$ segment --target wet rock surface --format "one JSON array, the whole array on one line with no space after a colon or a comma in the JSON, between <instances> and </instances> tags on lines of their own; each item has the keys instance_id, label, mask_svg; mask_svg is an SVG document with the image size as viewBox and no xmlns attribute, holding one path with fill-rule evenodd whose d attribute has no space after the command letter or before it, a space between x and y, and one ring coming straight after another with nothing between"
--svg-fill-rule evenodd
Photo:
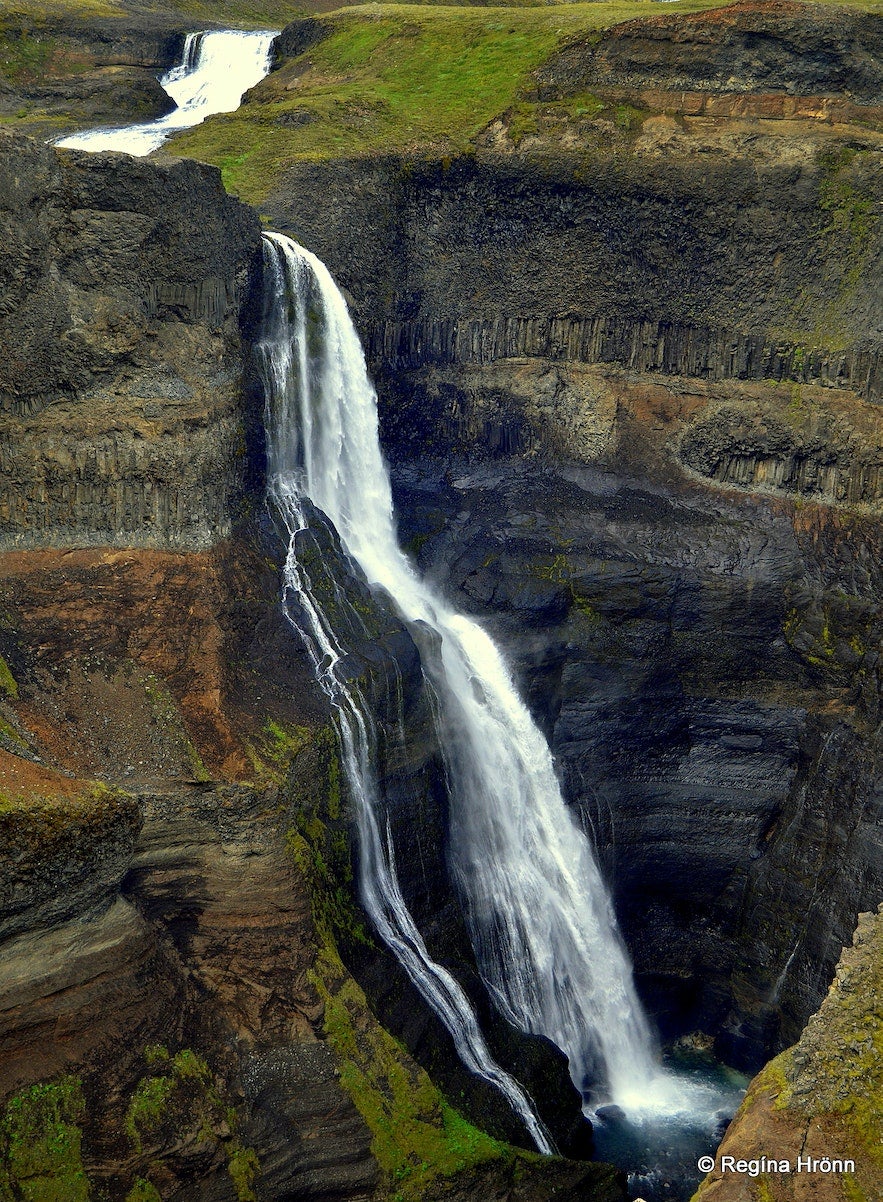
<instances>
[{"instance_id":1,"label":"wet rock surface","mask_svg":"<svg viewBox=\"0 0 883 1202\"><path fill-rule=\"evenodd\" d=\"M529 468L507 458L481 465L410 461L395 473L404 537L458 605L486 619L510 656L535 715L550 739L575 816L599 848L645 997L666 1035L696 1030L715 1035L719 1052L730 1062L753 1066L794 1038L820 999L858 911L880 892L878 696L879 580L865 569L879 556L877 524L816 512L802 518L769 501L671 489L643 478L586 466Z\"/></svg>"}]
</instances>

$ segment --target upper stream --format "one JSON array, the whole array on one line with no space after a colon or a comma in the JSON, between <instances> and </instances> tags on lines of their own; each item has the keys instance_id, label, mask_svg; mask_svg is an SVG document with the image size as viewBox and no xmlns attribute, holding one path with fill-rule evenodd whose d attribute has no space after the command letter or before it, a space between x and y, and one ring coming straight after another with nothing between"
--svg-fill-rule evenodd
<instances>
[{"instance_id":1,"label":"upper stream","mask_svg":"<svg viewBox=\"0 0 883 1202\"><path fill-rule=\"evenodd\" d=\"M65 137L58 142L61 147L99 151L121 151L137 156L145 156L158 148L172 134L199 124L213 114L236 111L244 93L259 82L270 70L270 50L276 31L207 31L188 34L180 63L161 78L160 83L177 106L168 114L153 121L117 128L102 127Z\"/></svg>"}]
</instances>

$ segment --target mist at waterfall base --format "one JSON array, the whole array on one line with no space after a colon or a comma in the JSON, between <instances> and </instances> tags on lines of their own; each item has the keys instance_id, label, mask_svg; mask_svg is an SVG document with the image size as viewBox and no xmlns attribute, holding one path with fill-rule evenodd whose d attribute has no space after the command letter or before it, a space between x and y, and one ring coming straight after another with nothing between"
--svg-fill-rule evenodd
<instances>
[{"instance_id":1,"label":"mist at waterfall base","mask_svg":"<svg viewBox=\"0 0 883 1202\"><path fill-rule=\"evenodd\" d=\"M57 144L62 147L92 151L122 151L141 158L159 148L172 134L199 124L211 115L235 111L239 106L243 94L265 77L270 68L270 48L277 31L224 31L193 32L187 35L181 61L160 79L161 85L177 106L172 112L153 121L116 128L101 127L62 138Z\"/></svg>"},{"instance_id":2,"label":"mist at waterfall base","mask_svg":"<svg viewBox=\"0 0 883 1202\"><path fill-rule=\"evenodd\" d=\"M548 746L526 710L498 648L478 623L455 611L419 575L397 543L389 477L380 451L376 398L345 302L322 262L287 238L269 233L265 237L265 309L260 351L267 399L268 497L287 525L290 541L285 571L285 611L308 647L319 679L336 710L345 767L360 829L360 896L375 927L450 1032L465 1064L501 1089L543 1150L550 1151L548 1136L525 1093L489 1056L470 1004L453 978L431 959L398 887L392 839L371 758L371 716L340 664L346 654L296 552L308 502L332 521L343 549L368 582L392 597L403 620L431 629L438 652L424 656L423 668L437 698L437 722L450 788L450 868L462 902L480 973L499 1011L520 1030L549 1038L567 1054L571 1076L595 1121L599 1153L631 1170L645 1197L682 1197L697 1181L696 1158L713 1145L721 1120L732 1112L740 1090L709 1072L662 1062L635 990L630 965L591 846L563 801ZM674 1163L662 1164L666 1148Z\"/></svg>"}]
</instances>

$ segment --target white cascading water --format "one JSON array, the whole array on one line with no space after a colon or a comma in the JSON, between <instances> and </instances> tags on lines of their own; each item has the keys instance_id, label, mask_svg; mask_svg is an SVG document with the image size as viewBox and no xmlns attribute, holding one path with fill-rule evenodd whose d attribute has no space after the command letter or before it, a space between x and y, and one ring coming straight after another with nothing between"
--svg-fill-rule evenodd
<instances>
[{"instance_id":1,"label":"white cascading water","mask_svg":"<svg viewBox=\"0 0 883 1202\"><path fill-rule=\"evenodd\" d=\"M502 1013L524 1032L545 1035L566 1053L574 1083L595 1103L607 1097L633 1116L691 1106L682 1084L658 1067L652 1034L636 995L629 961L616 929L612 908L590 845L563 801L548 746L523 705L500 652L479 624L455 612L421 579L397 543L389 477L380 451L376 398L344 299L323 264L288 238L267 233L265 324L261 343L268 400L269 490L292 534L285 579L311 629L304 631L321 681L337 706L348 776L359 807L363 899L374 924L453 1034L459 1049L480 1039L476 1021L458 986L430 959L398 889L389 833L380 829L365 712L350 686L334 675L341 654L329 621L310 591L309 577L294 555L295 533L304 527L303 498L307 498L333 522L343 547L371 584L385 589L406 621L422 623L436 633L440 653L425 657L424 667L439 700L439 723L451 789L451 865L461 891L480 971ZM438 974L446 976L442 1000L436 987ZM479 1056L463 1056L472 1069Z\"/></svg>"},{"instance_id":2,"label":"white cascading water","mask_svg":"<svg viewBox=\"0 0 883 1202\"><path fill-rule=\"evenodd\" d=\"M267 400L268 494L289 533L289 547L284 570L284 612L305 639L320 683L334 705L345 771L353 798L359 836L359 879L362 901L378 933L399 960L410 979L446 1027L465 1066L502 1092L542 1153L554 1152L552 1139L521 1086L492 1059L469 999L451 974L431 958L398 886L391 833L380 825L381 804L373 760L374 732L370 714L355 683L338 670L345 655L296 555L297 534L306 528L305 497L341 522L342 514L328 499L346 493L348 470L355 470L352 502L366 505L367 518L387 501L391 525L391 499L379 452L375 409L373 427L367 410L345 434L343 426L351 384L351 363L361 361L361 348L347 316L345 305L323 265L280 235L265 235L266 286L263 336L259 344ZM307 328L314 312L319 322L318 339L309 337ZM380 475L363 474L359 468L371 468L375 454ZM317 483L318 476L327 477L328 497Z\"/></svg>"},{"instance_id":3,"label":"white cascading water","mask_svg":"<svg viewBox=\"0 0 883 1202\"><path fill-rule=\"evenodd\" d=\"M270 48L277 31L237 31L223 30L187 34L181 62L160 79L161 86L178 105L172 112L156 120L121 128L99 128L62 138L57 144L62 147L93 151L122 151L138 157L150 154L174 133L197 125L213 114L236 111L244 93L266 76L270 68Z\"/></svg>"}]
</instances>

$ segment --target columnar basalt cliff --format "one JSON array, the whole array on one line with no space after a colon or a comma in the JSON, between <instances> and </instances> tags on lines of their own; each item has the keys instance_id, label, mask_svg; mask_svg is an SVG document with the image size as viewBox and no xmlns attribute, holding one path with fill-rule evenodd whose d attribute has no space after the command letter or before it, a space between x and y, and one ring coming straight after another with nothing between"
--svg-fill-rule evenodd
<instances>
[{"instance_id":1,"label":"columnar basalt cliff","mask_svg":"<svg viewBox=\"0 0 883 1202\"><path fill-rule=\"evenodd\" d=\"M9 134L0 144L0 203L5 233L2 255L3 309L0 319L0 546L104 545L204 547L227 534L246 480L242 380L246 355L240 328L259 262L259 225L255 214L223 193L217 171L184 161L147 165L124 157L55 150Z\"/></svg>"},{"instance_id":2,"label":"columnar basalt cliff","mask_svg":"<svg viewBox=\"0 0 883 1202\"><path fill-rule=\"evenodd\" d=\"M536 73L533 90L482 134L472 156L355 159L289 166L267 204L276 222L325 258L349 291L379 384L382 434L395 471L403 539L465 609L484 615L509 649L559 759L570 799L602 848L644 992L667 1034L706 1033L728 1059L752 1067L793 1039L822 996L859 911L880 899L880 642L881 366L883 245L879 215L879 72L865 48L880 39L880 18L797 5L742 5L715 13L635 21L564 48Z\"/></svg>"}]
</instances>

